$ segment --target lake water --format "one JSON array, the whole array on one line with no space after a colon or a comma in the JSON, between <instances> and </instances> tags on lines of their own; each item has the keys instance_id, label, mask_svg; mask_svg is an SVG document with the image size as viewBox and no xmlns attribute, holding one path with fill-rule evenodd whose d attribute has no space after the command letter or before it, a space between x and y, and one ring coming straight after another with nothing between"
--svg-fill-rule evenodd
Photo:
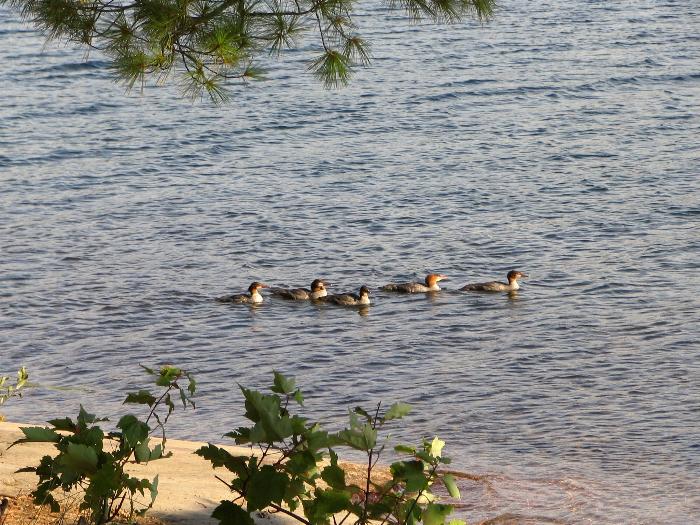
<instances>
[{"instance_id":1,"label":"lake water","mask_svg":"<svg viewBox=\"0 0 700 525\"><path fill-rule=\"evenodd\" d=\"M272 368L295 376L306 392L308 413L339 429L348 407L403 400L415 406L405 425L392 429L398 439L413 442L436 434L445 439L456 468L478 479L462 479L463 515L472 523L700 524L700 3L644 0L617 2L505 0L491 24L466 23L458 27L414 26L377 8L357 20L374 44L374 66L359 73L350 88L327 92L305 72L307 53L289 52L270 71L269 80L234 89L233 103L222 107L179 99L177 88L153 88L127 95L111 79L100 56L49 44L6 7L0 10L0 372L8 374L24 363L38 384L74 390L40 388L2 408L9 420L36 421L76 413L79 401L91 410L117 417L123 392L146 385L136 364L174 363L195 371L202 391L196 412L173 417L173 436L213 440L243 421L238 383L259 388L270 383ZM430 270L450 275L444 291L432 297L377 294L367 316L348 309L270 301L258 308L213 303L213 296L244 290L252 280L304 286L317 276L330 280L337 292L422 277ZM516 296L457 293L463 283L501 278L514 267L532 275Z\"/></svg>"}]
</instances>

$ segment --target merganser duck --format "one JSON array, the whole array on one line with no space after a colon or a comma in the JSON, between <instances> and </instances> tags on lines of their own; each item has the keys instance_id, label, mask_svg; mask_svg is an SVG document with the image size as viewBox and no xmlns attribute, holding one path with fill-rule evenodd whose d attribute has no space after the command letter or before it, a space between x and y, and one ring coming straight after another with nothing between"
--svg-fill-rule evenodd
<instances>
[{"instance_id":1,"label":"merganser duck","mask_svg":"<svg viewBox=\"0 0 700 525\"><path fill-rule=\"evenodd\" d=\"M425 284L417 282L397 283L391 283L386 285L381 288L384 291L406 293L421 293L437 291L441 289L437 283L442 280L448 280L447 276L442 274L428 274L425 279Z\"/></svg>"},{"instance_id":2,"label":"merganser duck","mask_svg":"<svg viewBox=\"0 0 700 525\"><path fill-rule=\"evenodd\" d=\"M516 291L520 288L517 279L529 276L519 271L511 270L507 275L508 284L495 281L489 282L468 284L459 289L461 290L466 291L504 292Z\"/></svg>"},{"instance_id":3,"label":"merganser duck","mask_svg":"<svg viewBox=\"0 0 700 525\"><path fill-rule=\"evenodd\" d=\"M321 279L315 279L311 284L309 289L297 288L293 289L271 288L272 294L283 299L294 300L315 300L326 296L327 294L326 286L331 286Z\"/></svg>"},{"instance_id":4,"label":"merganser duck","mask_svg":"<svg viewBox=\"0 0 700 525\"><path fill-rule=\"evenodd\" d=\"M229 302L246 304L255 304L263 302L263 297L260 293L259 290L263 288L269 288L269 286L256 281L251 284L248 289L249 294L241 294L225 296L215 299L220 302Z\"/></svg>"},{"instance_id":5,"label":"merganser duck","mask_svg":"<svg viewBox=\"0 0 700 525\"><path fill-rule=\"evenodd\" d=\"M323 299L324 301L338 305L346 306L369 305L370 301L369 297L370 291L364 284L359 291L359 295L355 294L336 294L327 296Z\"/></svg>"}]
</instances>

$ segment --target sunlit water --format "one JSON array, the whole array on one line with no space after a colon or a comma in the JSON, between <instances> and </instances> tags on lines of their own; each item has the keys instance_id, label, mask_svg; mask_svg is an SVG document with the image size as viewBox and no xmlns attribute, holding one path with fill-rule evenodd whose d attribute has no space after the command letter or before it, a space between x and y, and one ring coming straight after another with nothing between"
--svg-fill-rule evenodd
<instances>
[{"instance_id":1,"label":"sunlit water","mask_svg":"<svg viewBox=\"0 0 700 525\"><path fill-rule=\"evenodd\" d=\"M49 45L6 8L0 8L0 372L10 373L24 363L37 383L76 390L37 389L2 409L11 420L36 421L76 412L78 404L115 417L125 391L146 386L136 364L174 363L195 370L202 390L197 411L173 416L173 436L214 440L243 421L238 383L259 387L269 384L273 368L294 375L307 394L308 413L339 429L348 407L403 400L416 407L404 426L392 429L398 439L413 441L436 434L445 439L455 468L471 476L462 480L463 515L473 523L700 523L700 232L700 3L643 1L615 2L509 0L490 24L465 23L460 27L412 26L379 10L360 21L375 45L375 62L346 90L327 92L305 73L306 53L290 53L270 72L270 81L236 89L232 105L221 107L181 100L175 89L162 88L126 95L112 81L99 56ZM216 304L211 297L244 289L256 278L274 284L305 285L320 275L341 291L423 276L429 269L450 275L447 290L433 297L378 294L367 316L345 309L271 301L258 308ZM500 278L513 267L532 274L516 297L456 293L464 282Z\"/></svg>"}]
</instances>

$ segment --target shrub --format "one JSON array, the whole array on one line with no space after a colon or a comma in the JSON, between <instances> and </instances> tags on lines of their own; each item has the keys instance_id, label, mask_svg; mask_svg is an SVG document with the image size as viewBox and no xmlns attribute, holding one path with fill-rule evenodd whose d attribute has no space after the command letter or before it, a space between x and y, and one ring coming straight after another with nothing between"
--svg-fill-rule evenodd
<instances>
[{"instance_id":1,"label":"shrub","mask_svg":"<svg viewBox=\"0 0 700 525\"><path fill-rule=\"evenodd\" d=\"M83 493L80 511L89 511L92 522L99 525L112 521L121 511L128 511L129 517L144 513L152 506L157 494L158 476L151 480L133 477L124 471L129 462L143 463L170 456L165 451L166 440L165 425L176 406L171 394L179 395L183 408L196 405L191 399L195 392L195 382L190 373L175 367L167 366L158 371L143 367L147 374L155 378L155 385L162 388L160 395L144 389L127 395L124 403L146 405L150 409L144 421L131 414L120 417L115 430L106 433L97 423L109 421L89 413L81 406L75 421L67 417L48 421L52 427L21 427L24 437L11 445L28 442L53 442L59 453L54 457L45 455L38 466L20 469L27 472L35 472L39 478L38 486L32 493L35 504L50 505L53 512L60 512L60 505L53 492L58 489L67 492L76 489ZM147 492L151 501L147 504L139 502L137 493L145 498ZM159 434L159 443L152 447L151 436ZM178 382L186 379L188 384L184 389Z\"/></svg>"},{"instance_id":2,"label":"shrub","mask_svg":"<svg viewBox=\"0 0 700 525\"><path fill-rule=\"evenodd\" d=\"M379 433L387 422L401 418L410 411L409 405L397 402L382 413L380 404L370 413L358 407L350 412L349 428L333 434L321 429L319 424L291 413L291 404L303 406L303 396L293 380L275 372L271 395L241 387L245 402L245 416L253 426L241 427L227 434L239 445L250 445L251 453L238 456L210 443L195 452L211 462L213 467L224 467L235 476L229 481L217 476L236 496L231 500L222 501L211 515L223 525L254 525L250 513L267 509L289 515L305 525L340 525L344 523L369 524L414 525L421 522L427 525L442 525L453 510L453 506L439 503L430 488L438 480L442 481L452 498L460 496L452 476L440 474L439 467L450 460L442 455L443 441L436 438L417 447L397 446L394 450L404 458L391 464L387 479L379 482L373 474L386 444L379 444ZM336 451L340 446L360 451L366 456L366 470L360 483L348 481L345 471L338 465L339 457ZM452 525L465 524L454 519Z\"/></svg>"},{"instance_id":3,"label":"shrub","mask_svg":"<svg viewBox=\"0 0 700 525\"><path fill-rule=\"evenodd\" d=\"M12 397L21 397L23 387L25 386L29 376L25 368L21 367L17 373L17 378L15 384L11 385L6 382L10 379L6 376L0 376L0 406L4 404L9 399ZM0 413L0 422L4 420L3 416Z\"/></svg>"}]
</instances>

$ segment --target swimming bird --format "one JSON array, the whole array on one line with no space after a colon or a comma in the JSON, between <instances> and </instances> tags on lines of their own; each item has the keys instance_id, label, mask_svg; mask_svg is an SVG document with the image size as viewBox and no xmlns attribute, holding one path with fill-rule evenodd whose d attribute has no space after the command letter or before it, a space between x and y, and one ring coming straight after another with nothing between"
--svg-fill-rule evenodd
<instances>
[{"instance_id":1,"label":"swimming bird","mask_svg":"<svg viewBox=\"0 0 700 525\"><path fill-rule=\"evenodd\" d=\"M321 300L323 301L342 306L370 305L370 301L369 297L370 291L367 286L363 285L360 289L359 294L336 294L327 296Z\"/></svg>"},{"instance_id":2,"label":"swimming bird","mask_svg":"<svg viewBox=\"0 0 700 525\"><path fill-rule=\"evenodd\" d=\"M528 277L527 275L519 271L511 270L507 275L508 284L496 281L480 283L474 283L463 286L460 290L467 291L503 292L517 291L520 288L517 280L524 277Z\"/></svg>"},{"instance_id":3,"label":"swimming bird","mask_svg":"<svg viewBox=\"0 0 700 525\"><path fill-rule=\"evenodd\" d=\"M421 293L439 291L440 289L437 283L442 280L447 280L447 276L442 274L428 274L425 279L425 284L418 282L396 283L391 283L386 285L381 288L384 291L406 293Z\"/></svg>"},{"instance_id":4,"label":"swimming bird","mask_svg":"<svg viewBox=\"0 0 700 525\"><path fill-rule=\"evenodd\" d=\"M247 304L255 304L263 302L263 297L260 293L259 290L263 288L269 288L269 286L256 281L251 284L248 289L249 294L244 294L230 295L217 298L216 300L220 302L227 302Z\"/></svg>"},{"instance_id":5,"label":"swimming bird","mask_svg":"<svg viewBox=\"0 0 700 525\"><path fill-rule=\"evenodd\" d=\"M309 289L297 288L293 289L271 288L272 294L283 299L294 300L315 300L326 296L327 294L326 286L331 286L322 279L315 279L311 284Z\"/></svg>"}]
</instances>

